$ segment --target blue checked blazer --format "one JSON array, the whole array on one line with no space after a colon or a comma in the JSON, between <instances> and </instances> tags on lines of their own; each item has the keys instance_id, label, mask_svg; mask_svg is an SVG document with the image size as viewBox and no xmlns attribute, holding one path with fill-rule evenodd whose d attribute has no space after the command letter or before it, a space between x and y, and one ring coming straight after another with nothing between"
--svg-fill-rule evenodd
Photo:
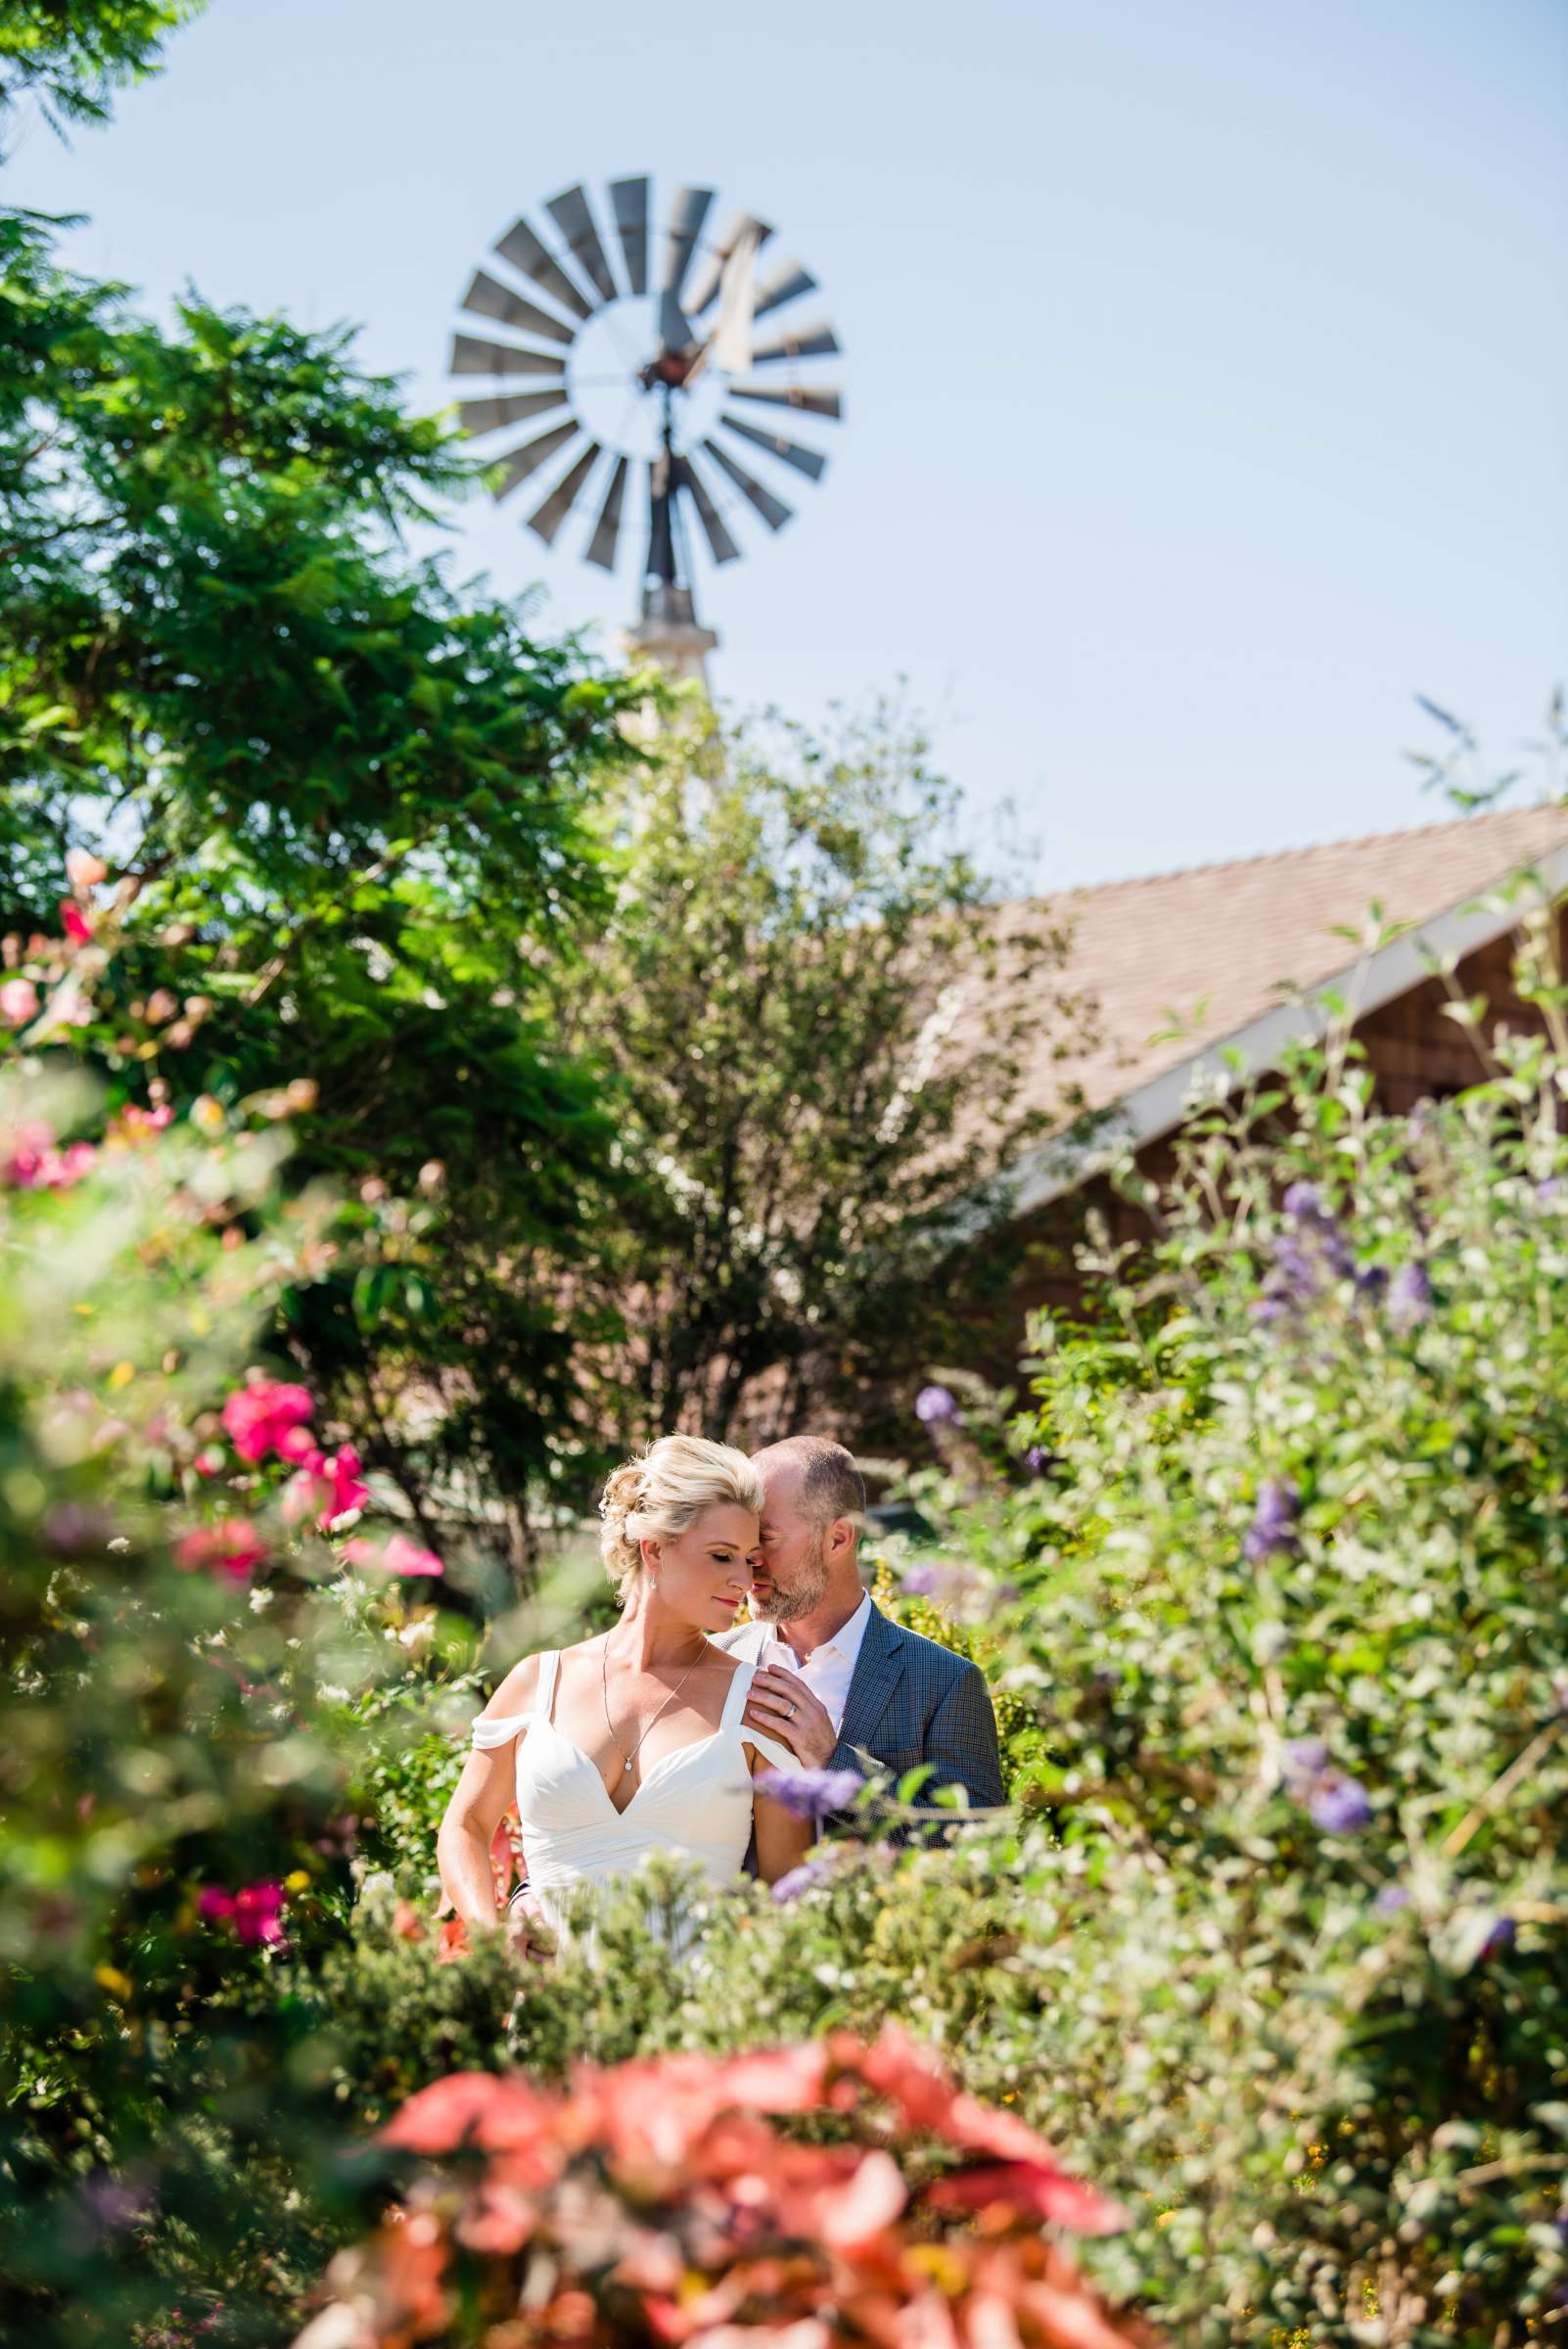
<instances>
[{"instance_id":1,"label":"blue checked blazer","mask_svg":"<svg viewBox=\"0 0 1568 2349\"><path fill-rule=\"evenodd\" d=\"M1005 1802L995 1719L984 1677L975 1665L932 1640L895 1624L873 1604L850 1685L839 1741L827 1767L866 1774L866 1760L896 1778L923 1764L932 1771L916 1799L924 1804L943 1784L962 1784L972 1807L995 1806ZM753 1654L749 1626L719 1636L718 1645ZM942 1806L938 1816L953 1816Z\"/></svg>"}]
</instances>

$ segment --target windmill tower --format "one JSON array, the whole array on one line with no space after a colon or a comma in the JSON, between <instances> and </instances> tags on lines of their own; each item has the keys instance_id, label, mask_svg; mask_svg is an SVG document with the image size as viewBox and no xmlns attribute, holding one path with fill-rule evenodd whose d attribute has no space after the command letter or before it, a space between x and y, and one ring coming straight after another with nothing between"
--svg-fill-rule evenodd
<instances>
[{"instance_id":1,"label":"windmill tower","mask_svg":"<svg viewBox=\"0 0 1568 2349\"><path fill-rule=\"evenodd\" d=\"M662 230L656 230L653 180L639 176L610 182L597 215L581 183L543 205L550 242L522 217L497 242L492 256L507 274L479 267L460 300L463 313L486 321L485 334L456 333L451 362L464 429L494 446L493 495L504 500L526 483L549 484L525 523L552 547L579 501L592 518L581 551L585 561L613 574L626 544L644 546L637 617L623 641L636 656L706 683L706 659L719 639L697 616L697 565L722 566L741 558L755 518L775 534L794 514L781 489L822 478L828 459L819 447L797 441L770 410L791 410L812 430L843 418L841 392L817 379L818 363L841 348L829 324L795 322L795 306L817 281L792 258L761 265L774 231L742 211L713 240L707 233L715 199L711 189L678 188ZM656 236L662 238L656 286L649 261ZM510 389L530 378L539 389ZM477 377L488 388L470 397Z\"/></svg>"}]
</instances>

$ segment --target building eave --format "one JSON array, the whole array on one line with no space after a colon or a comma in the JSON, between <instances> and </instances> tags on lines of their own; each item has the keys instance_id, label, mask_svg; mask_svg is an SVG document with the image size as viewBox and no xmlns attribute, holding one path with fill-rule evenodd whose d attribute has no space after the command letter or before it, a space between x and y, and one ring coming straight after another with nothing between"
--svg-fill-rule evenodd
<instances>
[{"instance_id":1,"label":"building eave","mask_svg":"<svg viewBox=\"0 0 1568 2349\"><path fill-rule=\"evenodd\" d=\"M1287 1046L1322 1036L1345 1003L1358 1021L1403 995L1438 969L1450 967L1518 927L1519 902L1499 902L1497 892L1515 891L1520 881L1536 884L1540 901L1551 902L1568 890L1567 842L1527 867L1510 869L1447 910L1412 926L1383 946L1330 974L1302 998L1280 1004L1227 1035L1208 1040L1197 1051L1030 1153L1013 1170L1007 1212L1010 1221L1038 1212L1103 1172L1123 1156L1175 1132L1195 1103L1225 1097L1277 1063Z\"/></svg>"}]
</instances>

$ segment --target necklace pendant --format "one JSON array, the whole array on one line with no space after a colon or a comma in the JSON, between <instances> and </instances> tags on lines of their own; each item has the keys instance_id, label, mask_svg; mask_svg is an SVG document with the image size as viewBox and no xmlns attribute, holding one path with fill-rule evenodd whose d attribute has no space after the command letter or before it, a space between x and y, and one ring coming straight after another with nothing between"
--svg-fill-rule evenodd
<instances>
[{"instance_id":1,"label":"necklace pendant","mask_svg":"<svg viewBox=\"0 0 1568 2349\"><path fill-rule=\"evenodd\" d=\"M630 1773L632 1770L633 1766L632 1760L628 1758L623 1762L623 1773Z\"/></svg>"}]
</instances>

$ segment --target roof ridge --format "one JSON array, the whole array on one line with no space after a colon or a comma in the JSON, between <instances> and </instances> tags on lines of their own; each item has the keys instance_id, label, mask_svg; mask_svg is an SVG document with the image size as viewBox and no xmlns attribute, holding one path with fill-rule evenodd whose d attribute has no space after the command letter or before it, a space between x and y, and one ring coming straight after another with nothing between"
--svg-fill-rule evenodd
<instances>
[{"instance_id":1,"label":"roof ridge","mask_svg":"<svg viewBox=\"0 0 1568 2349\"><path fill-rule=\"evenodd\" d=\"M1360 835L1347 836L1235 857L1207 859L1191 865L1169 867L1156 872L1067 886L1054 891L1044 890L1028 898L1006 901L1037 904L1070 899L1116 889L1131 890L1208 873L1277 864L1329 850L1364 851L1392 842L1426 840L1441 832L1475 830L1480 826L1557 809L1568 834L1568 804L1550 798L1520 806L1496 808L1436 822Z\"/></svg>"}]
</instances>

